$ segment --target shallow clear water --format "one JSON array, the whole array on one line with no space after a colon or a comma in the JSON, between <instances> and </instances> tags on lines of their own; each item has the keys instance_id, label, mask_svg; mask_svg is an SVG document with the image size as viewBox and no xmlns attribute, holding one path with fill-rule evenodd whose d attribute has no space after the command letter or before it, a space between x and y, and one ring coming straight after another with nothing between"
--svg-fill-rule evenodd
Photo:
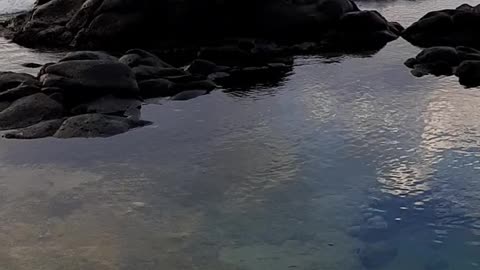
<instances>
[{"instance_id":1,"label":"shallow clear water","mask_svg":"<svg viewBox=\"0 0 480 270\"><path fill-rule=\"evenodd\" d=\"M108 139L37 140L27 141L1 140L0 145L0 269L147 269L342 270L365 269L364 251L379 245L395 250L395 257L373 252L372 261L388 261L374 269L397 270L480 269L480 184L478 177L480 170L480 90L462 88L453 77L434 77L414 78L403 65L404 60L416 54L418 49L398 39L373 56L297 57L293 72L277 85L253 88L248 91L229 93L221 91L186 102L161 101L144 109L142 118L154 121L155 125ZM386 17L408 25L430 10L458 6L461 1L413 1L363 2L362 7L379 9ZM33 52L3 42L0 62L3 70L22 70L21 62L45 62L53 60L60 55Z\"/></svg>"}]
</instances>

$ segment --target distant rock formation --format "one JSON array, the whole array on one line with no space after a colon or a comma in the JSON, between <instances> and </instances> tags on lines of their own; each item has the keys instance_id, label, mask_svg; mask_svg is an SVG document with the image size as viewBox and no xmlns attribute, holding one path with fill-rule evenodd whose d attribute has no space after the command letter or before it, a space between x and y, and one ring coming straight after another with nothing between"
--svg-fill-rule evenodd
<instances>
[{"instance_id":1,"label":"distant rock formation","mask_svg":"<svg viewBox=\"0 0 480 270\"><path fill-rule=\"evenodd\" d=\"M29 47L63 47L96 49L101 48L113 49L135 47L154 47L170 41L201 41L238 37L261 38L288 42L321 40L329 33L329 40L346 44L354 39L380 47L397 37L403 29L397 25L392 25L377 13L371 11L354 14L360 11L352 0L266 0L262 1L248 0L38 0L33 10L10 21L8 27L11 31L13 40L22 45ZM340 31L339 35L332 34Z\"/></svg>"}]
</instances>

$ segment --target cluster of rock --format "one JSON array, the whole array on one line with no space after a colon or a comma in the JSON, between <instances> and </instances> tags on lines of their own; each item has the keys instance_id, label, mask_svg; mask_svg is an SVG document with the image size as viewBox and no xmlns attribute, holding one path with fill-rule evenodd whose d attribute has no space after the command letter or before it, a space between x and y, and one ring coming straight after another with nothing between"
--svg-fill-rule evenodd
<instances>
[{"instance_id":1,"label":"cluster of rock","mask_svg":"<svg viewBox=\"0 0 480 270\"><path fill-rule=\"evenodd\" d=\"M411 73L415 76L420 77L428 74L432 74L436 76L446 75L447 76L455 75L459 78L459 82L463 85L469 87L480 86L480 51L473 48L461 46L456 47L438 46L425 49L418 54L415 58L411 58L406 61L405 65L412 69Z\"/></svg>"},{"instance_id":2,"label":"cluster of rock","mask_svg":"<svg viewBox=\"0 0 480 270\"><path fill-rule=\"evenodd\" d=\"M440 46L459 46L480 47L479 24L480 26L480 5L473 7L467 4L464 4L455 9L448 9L430 12L424 16L405 30L402 35L405 39L415 45L423 47Z\"/></svg>"},{"instance_id":3,"label":"cluster of rock","mask_svg":"<svg viewBox=\"0 0 480 270\"><path fill-rule=\"evenodd\" d=\"M38 0L33 10L10 21L7 26L14 41L27 47L66 47L96 49L106 49L140 47L158 47L173 41L180 44L185 41L200 43L207 40L222 40L227 37L261 38L289 43L297 43L303 41L327 42L330 48L362 49L366 47L379 48L398 37L403 29L399 24L389 22L376 11L360 11L352 0L266 0L262 1L246 0L67 0Z\"/></svg>"},{"instance_id":4,"label":"cluster of rock","mask_svg":"<svg viewBox=\"0 0 480 270\"><path fill-rule=\"evenodd\" d=\"M412 75L420 77L429 74L437 76L447 76L456 75L462 85L469 87L480 86L480 51L475 48L480 48L480 38L477 33L480 29L480 5L473 7L467 4L463 4L457 8L430 12L406 29L401 35L413 44L423 47L427 47L414 58L408 59L404 64L412 69Z\"/></svg>"},{"instance_id":5,"label":"cluster of rock","mask_svg":"<svg viewBox=\"0 0 480 270\"><path fill-rule=\"evenodd\" d=\"M21 73L4 72L0 74L0 130L16 130L5 133L5 137L23 139L38 138L52 136L60 138L81 137L107 137L125 132L132 128L148 125L147 121L140 120L140 110L144 99L159 97L169 97L173 100L188 100L208 93L221 85L227 85L245 81L252 82L273 78L281 78L291 70L292 58L282 56L284 52L272 45L260 44L245 41L219 47L206 47L198 52L198 58L183 68L177 68L163 61L152 53L138 49L129 50L119 58L101 51L80 51L70 53L56 63L48 63L42 67L37 77Z\"/></svg>"}]
</instances>

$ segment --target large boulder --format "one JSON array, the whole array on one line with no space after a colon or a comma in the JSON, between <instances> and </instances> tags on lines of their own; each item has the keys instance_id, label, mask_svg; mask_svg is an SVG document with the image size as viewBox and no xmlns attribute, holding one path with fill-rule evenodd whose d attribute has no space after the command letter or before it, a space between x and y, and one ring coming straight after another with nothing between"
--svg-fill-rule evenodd
<instances>
[{"instance_id":1,"label":"large boulder","mask_svg":"<svg viewBox=\"0 0 480 270\"><path fill-rule=\"evenodd\" d=\"M64 46L106 48L127 47L137 45L147 45L151 46L170 40L185 40L216 39L220 37L237 36L263 37L286 40L297 39L318 39L321 34L335 25L341 16L348 12L359 10L352 0L304 0L300 1L282 0L267 0L263 1L247 0L172 0L52 0L50 1L38 1L33 10L29 15L15 21L14 40L23 45L35 47L42 46Z\"/></svg>"},{"instance_id":2,"label":"large boulder","mask_svg":"<svg viewBox=\"0 0 480 270\"><path fill-rule=\"evenodd\" d=\"M443 75L453 75L453 69L458 66L461 61L459 54L454 47L432 47L426 49L422 51L414 58L408 59L405 63L406 67L412 68L412 74L419 77L426 75L431 74L438 76Z\"/></svg>"},{"instance_id":3,"label":"large boulder","mask_svg":"<svg viewBox=\"0 0 480 270\"><path fill-rule=\"evenodd\" d=\"M419 77L430 74L438 76L443 75L456 75L459 79L460 84L470 87L480 86L480 51L472 48L461 46L455 48L453 47L440 46L427 48L422 51L414 58L408 59L405 63L406 66L412 69L412 74Z\"/></svg>"},{"instance_id":4,"label":"large boulder","mask_svg":"<svg viewBox=\"0 0 480 270\"><path fill-rule=\"evenodd\" d=\"M104 60L72 60L61 62L48 66L45 70L45 74L41 75L41 79L42 87L63 89L63 93L68 102L78 104L82 102L110 94L123 97L136 97L139 92L138 86L133 71L126 65L116 61Z\"/></svg>"},{"instance_id":5,"label":"large boulder","mask_svg":"<svg viewBox=\"0 0 480 270\"><path fill-rule=\"evenodd\" d=\"M143 126L150 124L150 122L140 120L136 120L122 117L99 114L85 114L71 117L65 120L53 136L58 138L91 137L108 137L127 132L130 129Z\"/></svg>"},{"instance_id":6,"label":"large boulder","mask_svg":"<svg viewBox=\"0 0 480 270\"><path fill-rule=\"evenodd\" d=\"M470 87L480 86L480 61L478 60L469 60L461 63L456 70L455 75L459 78L459 82L463 85Z\"/></svg>"},{"instance_id":7,"label":"large boulder","mask_svg":"<svg viewBox=\"0 0 480 270\"><path fill-rule=\"evenodd\" d=\"M45 121L27 127L5 133L4 137L8 139L32 139L43 138L53 136L63 123L64 119L55 119L51 120Z\"/></svg>"},{"instance_id":8,"label":"large boulder","mask_svg":"<svg viewBox=\"0 0 480 270\"><path fill-rule=\"evenodd\" d=\"M6 109L0 112L0 130L6 130L27 127L46 120L56 119L62 117L64 114L64 107L60 104L43 93L36 94L21 98L15 101Z\"/></svg>"},{"instance_id":9,"label":"large boulder","mask_svg":"<svg viewBox=\"0 0 480 270\"><path fill-rule=\"evenodd\" d=\"M33 76L29 74L24 73L4 72L0 72L0 92L3 92L10 89L20 86L21 84L25 85L38 86L39 84L38 80Z\"/></svg>"},{"instance_id":10,"label":"large boulder","mask_svg":"<svg viewBox=\"0 0 480 270\"><path fill-rule=\"evenodd\" d=\"M430 12L424 16L418 21L414 23L403 32L402 36L412 44L423 47L440 46L465 46L480 47L480 38L478 34L480 31L480 6L473 7L465 4L455 9L448 9Z\"/></svg>"},{"instance_id":11,"label":"large boulder","mask_svg":"<svg viewBox=\"0 0 480 270\"><path fill-rule=\"evenodd\" d=\"M336 27L333 28L327 36L326 45L332 47L341 48L349 50L370 49L378 49L384 46L389 42L398 38L404 29L400 24L388 21L377 11L365 10L345 13L340 19Z\"/></svg>"}]
</instances>

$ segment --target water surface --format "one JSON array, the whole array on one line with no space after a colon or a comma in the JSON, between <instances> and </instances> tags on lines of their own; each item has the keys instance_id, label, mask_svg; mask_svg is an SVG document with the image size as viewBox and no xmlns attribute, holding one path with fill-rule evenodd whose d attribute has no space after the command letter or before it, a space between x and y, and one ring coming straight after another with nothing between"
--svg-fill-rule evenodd
<instances>
[{"instance_id":1,"label":"water surface","mask_svg":"<svg viewBox=\"0 0 480 270\"><path fill-rule=\"evenodd\" d=\"M155 122L153 126L106 139L47 139L28 141L0 140L0 269L145 269L340 270L369 269L362 258L363 251L382 244L394 250L395 256L376 253L375 260L389 259L374 269L397 270L480 269L480 183L478 179L480 167L480 110L480 90L462 88L453 77L434 77L414 78L402 63L420 50L399 39L372 56L313 56L296 58L294 70L277 85L261 86L234 92L220 91L186 102L161 101L144 109L142 118ZM410 1L362 2L362 8L376 8L389 19L408 25L430 10L457 7L461 1L425 0ZM32 71L21 67L22 62L49 62L60 55L35 52L2 42L0 61L3 70Z\"/></svg>"}]
</instances>

